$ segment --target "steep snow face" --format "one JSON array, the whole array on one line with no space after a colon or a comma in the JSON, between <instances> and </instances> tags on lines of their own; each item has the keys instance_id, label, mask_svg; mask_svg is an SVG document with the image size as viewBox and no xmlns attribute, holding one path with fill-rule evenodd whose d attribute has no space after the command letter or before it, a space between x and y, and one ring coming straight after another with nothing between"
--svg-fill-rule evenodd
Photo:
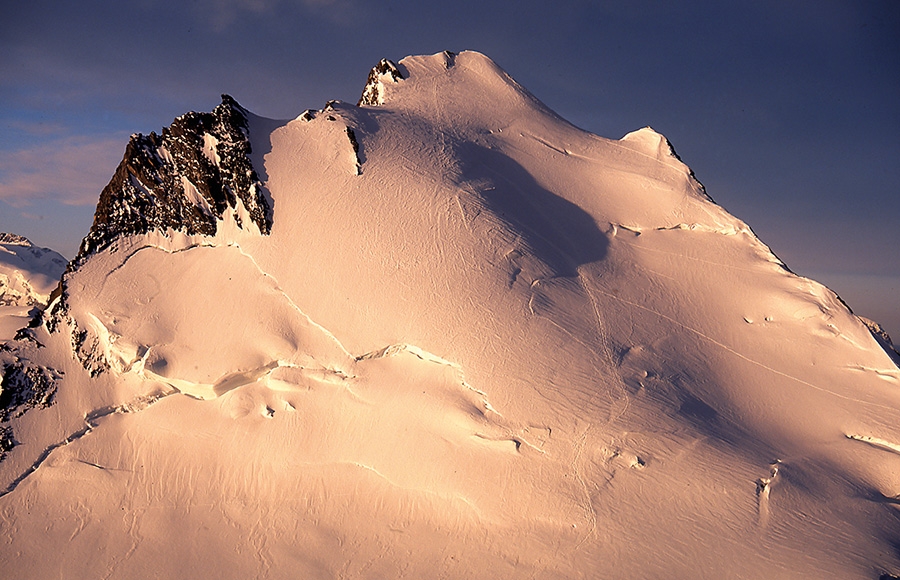
<instances>
[{"instance_id":1,"label":"steep snow face","mask_svg":"<svg viewBox=\"0 0 900 580\"><path fill-rule=\"evenodd\" d=\"M899 573L900 370L868 330L828 288L792 274L742 222L714 204L666 139L647 127L613 141L581 131L555 115L482 54L465 52L383 61L372 71L358 107L336 102L283 123L245 115L250 161L271 210L271 228L247 231L184 173L164 189L211 220L215 228L191 229L176 221L145 230L117 226L130 211L99 213L116 242L91 245L40 326L0 352L4 365L0 522L14 532L0 550L3 566L34 578L66 573L127 578L152 570L162 576L569 578L873 577ZM190 135L191 157L222 164L221 137L203 128ZM110 204L130 208L128 196L105 190Z\"/></svg>"},{"instance_id":2,"label":"steep snow face","mask_svg":"<svg viewBox=\"0 0 900 580\"><path fill-rule=\"evenodd\" d=\"M58 285L61 276L66 267L67 259L51 249L35 247L27 238L7 233L0 233L0 343L11 339L17 330L27 325L31 308L45 306L53 289Z\"/></svg>"}]
</instances>

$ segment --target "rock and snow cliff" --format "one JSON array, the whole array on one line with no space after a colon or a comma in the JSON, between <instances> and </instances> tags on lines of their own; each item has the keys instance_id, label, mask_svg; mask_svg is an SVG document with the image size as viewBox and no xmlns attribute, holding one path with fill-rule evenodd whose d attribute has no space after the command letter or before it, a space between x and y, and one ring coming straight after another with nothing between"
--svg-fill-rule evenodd
<instances>
[{"instance_id":1,"label":"rock and snow cliff","mask_svg":"<svg viewBox=\"0 0 900 580\"><path fill-rule=\"evenodd\" d=\"M144 234L153 231L175 230L190 235L214 235L226 213L239 227L254 226L259 231L267 234L271 226L271 211L258 176L250 160L251 147L248 136L248 112L227 95L223 95L223 102L210 113L188 113L178 118L160 134L133 135L112 180L101 192L93 226L83 242L76 262L108 246L119 237Z\"/></svg>"},{"instance_id":2,"label":"rock and snow cliff","mask_svg":"<svg viewBox=\"0 0 900 580\"><path fill-rule=\"evenodd\" d=\"M228 98L213 114L185 114L160 136L135 137L99 204L94 224L43 321L1 351L3 413L0 520L8 533L0 550L3 568L24 577L73 576L259 577L672 578L871 578L899 572L900 370L868 330L830 290L791 273L742 222L713 203L665 138L647 127L613 141L579 130L555 115L483 55L466 51L382 62L372 71L358 106L335 102L286 122L256 118Z\"/></svg>"}]
</instances>

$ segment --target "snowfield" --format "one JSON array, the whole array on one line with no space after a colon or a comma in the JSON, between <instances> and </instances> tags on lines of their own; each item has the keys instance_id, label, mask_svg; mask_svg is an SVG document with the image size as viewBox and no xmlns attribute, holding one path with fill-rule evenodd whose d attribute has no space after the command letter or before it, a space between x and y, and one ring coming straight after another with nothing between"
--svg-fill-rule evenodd
<instances>
[{"instance_id":1,"label":"snowfield","mask_svg":"<svg viewBox=\"0 0 900 580\"><path fill-rule=\"evenodd\" d=\"M893 353L827 287L795 275L739 220L714 203L662 135L646 127L613 141L580 130L554 114L481 53L410 57L375 68L359 106L336 102L284 122L246 114L250 161L264 189L256 198L235 193L223 212L186 173L179 174L187 206L218 222L212 236L173 225L118 237L79 256L39 325L0 350L3 373L0 480L0 564L7 578L877 578L900 574L900 371ZM197 155L221 170L227 157L215 135L196 134ZM241 199L270 205L271 232L261 231ZM130 183L133 195L152 195L153 184ZM164 147L146 158L173 168Z\"/></svg>"}]
</instances>

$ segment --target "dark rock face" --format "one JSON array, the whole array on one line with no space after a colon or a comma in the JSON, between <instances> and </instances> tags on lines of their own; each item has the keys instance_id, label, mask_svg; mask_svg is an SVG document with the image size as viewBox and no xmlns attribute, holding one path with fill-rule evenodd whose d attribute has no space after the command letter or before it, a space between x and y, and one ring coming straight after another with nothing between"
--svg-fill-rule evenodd
<instances>
[{"instance_id":1,"label":"dark rock face","mask_svg":"<svg viewBox=\"0 0 900 580\"><path fill-rule=\"evenodd\" d=\"M12 348L6 343L0 346L0 399L0 425L0 463L4 460L8 454L18 443L15 438L12 427L7 424L11 419L21 416L30 409L48 407L53 404L59 382L64 374L51 368L36 365L19 356L18 349ZM0 490L0 495L5 494Z\"/></svg>"},{"instance_id":2,"label":"dark rock face","mask_svg":"<svg viewBox=\"0 0 900 580\"><path fill-rule=\"evenodd\" d=\"M91 377L95 377L110 369L109 364L105 358L100 348L99 340L96 336L92 336L87 330L81 328L73 321L73 330L71 336L72 349L76 357L84 369L89 373Z\"/></svg>"},{"instance_id":3,"label":"dark rock face","mask_svg":"<svg viewBox=\"0 0 900 580\"><path fill-rule=\"evenodd\" d=\"M11 428L7 426L0 427L0 462L2 462L17 443L12 432Z\"/></svg>"},{"instance_id":4,"label":"dark rock face","mask_svg":"<svg viewBox=\"0 0 900 580\"><path fill-rule=\"evenodd\" d=\"M192 235L215 235L219 220L232 210L239 226L244 227L237 213L238 199L244 205L250 218L263 234L269 234L272 225L271 210L262 190L263 186L248 156L251 151L247 111L228 95L223 95L223 102L210 113L188 113L178 118L160 134L133 135L126 148L125 154L112 179L101 193L91 230L83 241L75 263L104 248L120 237L170 229Z\"/></svg>"},{"instance_id":5,"label":"dark rock face","mask_svg":"<svg viewBox=\"0 0 900 580\"><path fill-rule=\"evenodd\" d=\"M20 415L30 408L51 406L57 387L57 381L61 378L60 374L52 369L40 367L23 360L13 360L4 364L2 370L2 379L0 379L0 421L7 422L11 417Z\"/></svg>"},{"instance_id":6,"label":"dark rock face","mask_svg":"<svg viewBox=\"0 0 900 580\"><path fill-rule=\"evenodd\" d=\"M22 236L10 233L4 232L0 232L0 244L19 245L29 247L33 244L26 238Z\"/></svg>"},{"instance_id":7,"label":"dark rock face","mask_svg":"<svg viewBox=\"0 0 900 580\"><path fill-rule=\"evenodd\" d=\"M390 79L390 82L397 82L404 78L400 71L394 63L387 59L382 59L370 72L367 81L367 83L359 100L357 106L377 106L383 103L382 85L385 79Z\"/></svg>"}]
</instances>

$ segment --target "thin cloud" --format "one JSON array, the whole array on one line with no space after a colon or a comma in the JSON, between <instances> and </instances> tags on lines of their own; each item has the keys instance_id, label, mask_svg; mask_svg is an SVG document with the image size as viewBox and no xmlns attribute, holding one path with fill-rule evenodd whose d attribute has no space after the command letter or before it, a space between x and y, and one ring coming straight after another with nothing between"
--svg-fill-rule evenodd
<instances>
[{"instance_id":1,"label":"thin cloud","mask_svg":"<svg viewBox=\"0 0 900 580\"><path fill-rule=\"evenodd\" d=\"M67 128L60 123L50 122L32 122L17 120L11 120L6 123L9 128L33 136L44 137L56 135L62 135L67 132Z\"/></svg>"},{"instance_id":2,"label":"thin cloud","mask_svg":"<svg viewBox=\"0 0 900 580\"><path fill-rule=\"evenodd\" d=\"M108 183L122 156L128 136L72 136L58 139L30 148L7 152L0 156L0 199L16 207L30 206L48 200L78 206L95 204L103 187Z\"/></svg>"},{"instance_id":3,"label":"thin cloud","mask_svg":"<svg viewBox=\"0 0 900 580\"><path fill-rule=\"evenodd\" d=\"M221 33L229 29L234 22L246 14L269 17L277 17L280 10L286 10L294 6L299 6L320 16L324 16L335 23L342 23L348 14L353 12L353 0L202 0L197 6L204 19L208 21L216 32ZM329 14L329 10L333 10L335 14Z\"/></svg>"}]
</instances>

